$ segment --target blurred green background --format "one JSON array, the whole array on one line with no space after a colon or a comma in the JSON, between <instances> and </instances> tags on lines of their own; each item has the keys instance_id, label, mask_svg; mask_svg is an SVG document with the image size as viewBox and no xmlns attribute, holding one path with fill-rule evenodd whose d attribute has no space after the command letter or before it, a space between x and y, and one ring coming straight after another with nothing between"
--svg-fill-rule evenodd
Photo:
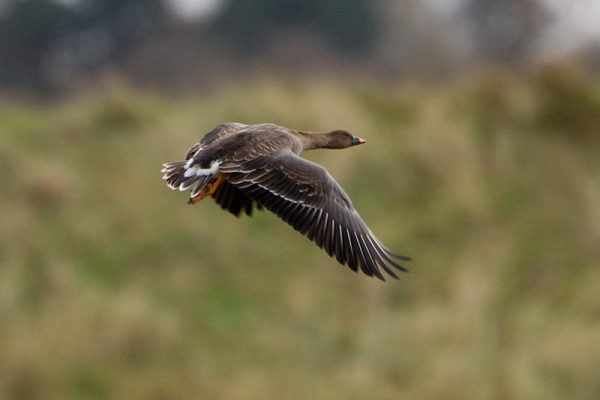
<instances>
[{"instance_id":1,"label":"blurred green background","mask_svg":"<svg viewBox=\"0 0 600 400\"><path fill-rule=\"evenodd\" d=\"M271 1L3 1L0 10L0 399L596 399L600 390L600 92L597 35L575 37L567 18L585 24L567 12L559 20L547 1L456 1L453 8L430 3ZM236 219L209 200L188 207L185 194L169 191L159 177L162 162L178 160L207 131L223 121L272 122L304 130L346 129L367 139L367 145L342 151L318 151L305 156L324 165L344 187L366 221L387 246L414 259L400 281L381 282L349 271L267 211ZM558 31L572 39L547 45ZM588 14L600 10L597 1L588 1Z\"/></svg>"}]
</instances>

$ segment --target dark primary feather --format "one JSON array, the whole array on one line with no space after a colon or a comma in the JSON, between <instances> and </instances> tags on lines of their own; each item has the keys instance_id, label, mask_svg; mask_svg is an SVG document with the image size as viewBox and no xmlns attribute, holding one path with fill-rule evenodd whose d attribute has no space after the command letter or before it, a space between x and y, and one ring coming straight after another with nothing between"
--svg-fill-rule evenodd
<instances>
[{"instance_id":1,"label":"dark primary feather","mask_svg":"<svg viewBox=\"0 0 600 400\"><path fill-rule=\"evenodd\" d=\"M365 274L385 280L380 268L393 277L398 278L392 267L404 271L398 260L408 260L408 258L392 253L375 237L355 210L348 196L323 167L301 158L288 150L281 150L272 154L224 164L221 169L229 175L228 181L258 203L273 212L290 225L313 241L341 263L346 264L355 271L360 268Z\"/></svg>"}]
</instances>

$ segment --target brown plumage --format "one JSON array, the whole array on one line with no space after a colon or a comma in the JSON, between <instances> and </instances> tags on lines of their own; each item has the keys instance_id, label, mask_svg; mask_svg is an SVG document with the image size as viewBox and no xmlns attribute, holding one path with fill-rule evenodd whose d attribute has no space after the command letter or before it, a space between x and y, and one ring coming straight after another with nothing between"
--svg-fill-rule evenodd
<instances>
[{"instance_id":1,"label":"brown plumage","mask_svg":"<svg viewBox=\"0 0 600 400\"><path fill-rule=\"evenodd\" d=\"M219 126L208 133L188 151L185 161L164 164L163 178L171 189L191 190L189 203L194 203L209 195L223 208L237 216L243 212L250 216L254 207L258 209L266 208L313 241L341 263L347 265L354 271L360 270L366 274L384 280L380 267L392 277L398 278L391 267L406 271L398 262L410 258L393 253L378 240L355 210L349 197L340 186L323 167L298 156L302 151L320 148L340 149L363 143L363 139L353 137L350 133L340 130L324 133L311 133L298 131L272 124L247 125L236 123L227 123Z\"/></svg>"}]
</instances>

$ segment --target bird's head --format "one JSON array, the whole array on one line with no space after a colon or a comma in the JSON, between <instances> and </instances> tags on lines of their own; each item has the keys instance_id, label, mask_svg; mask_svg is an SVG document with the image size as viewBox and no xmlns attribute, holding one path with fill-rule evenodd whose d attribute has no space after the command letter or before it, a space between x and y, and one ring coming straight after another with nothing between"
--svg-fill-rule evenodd
<instances>
[{"instance_id":1,"label":"bird's head","mask_svg":"<svg viewBox=\"0 0 600 400\"><path fill-rule=\"evenodd\" d=\"M363 138L355 137L347 131L343 130L335 130L328 133L328 143L327 147L335 149L341 149L357 145L367 143Z\"/></svg>"}]
</instances>

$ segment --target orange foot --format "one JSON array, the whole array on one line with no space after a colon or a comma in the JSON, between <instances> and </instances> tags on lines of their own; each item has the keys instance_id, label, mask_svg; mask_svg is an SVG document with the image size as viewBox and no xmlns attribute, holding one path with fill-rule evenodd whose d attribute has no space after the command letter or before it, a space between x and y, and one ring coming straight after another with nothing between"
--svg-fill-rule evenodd
<instances>
[{"instance_id":1,"label":"orange foot","mask_svg":"<svg viewBox=\"0 0 600 400\"><path fill-rule=\"evenodd\" d=\"M221 173L214 182L209 184L203 189L195 196L191 198L188 203L194 204L200 201L206 197L215 193L218 188L225 180L225 175Z\"/></svg>"}]
</instances>

